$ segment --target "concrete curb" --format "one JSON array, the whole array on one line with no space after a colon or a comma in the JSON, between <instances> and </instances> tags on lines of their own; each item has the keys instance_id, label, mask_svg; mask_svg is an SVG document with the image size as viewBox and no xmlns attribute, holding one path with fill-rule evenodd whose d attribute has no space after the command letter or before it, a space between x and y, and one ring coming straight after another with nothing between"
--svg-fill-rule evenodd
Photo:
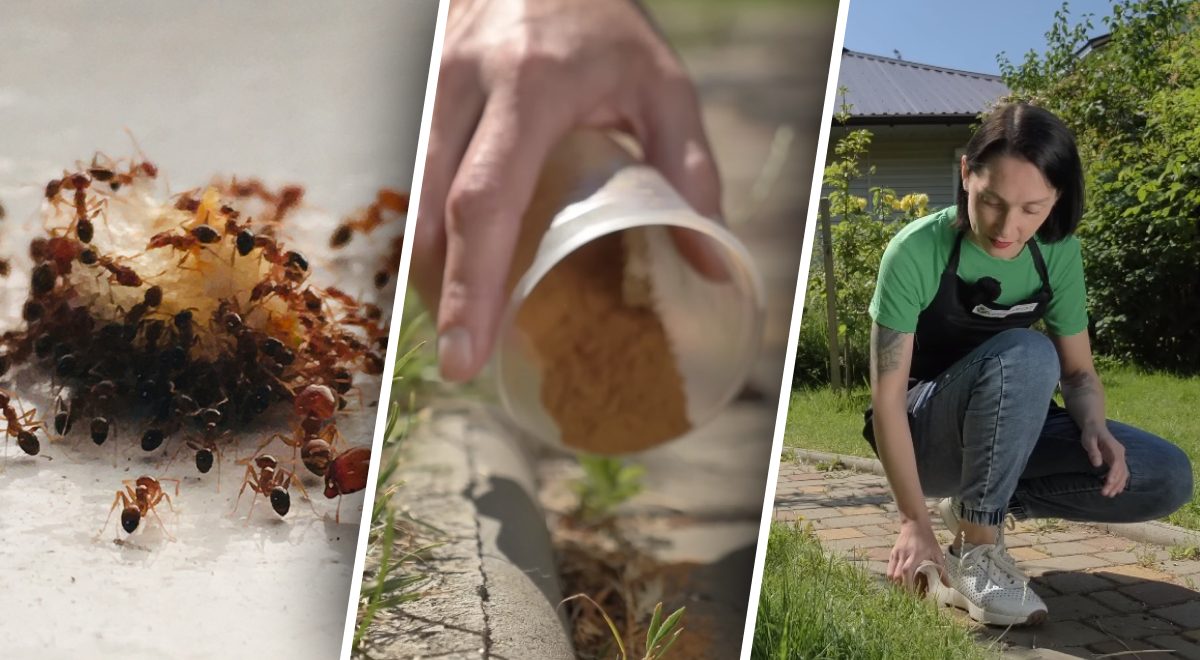
<instances>
[{"instance_id":1,"label":"concrete curb","mask_svg":"<svg viewBox=\"0 0 1200 660\"><path fill-rule=\"evenodd\" d=\"M397 477L404 484L395 497L403 512L444 532L426 563L431 582L423 588L423 597L377 616L363 649L372 658L444 657L507 658L574 658L568 627L558 604L562 600L558 571L543 512L536 498L536 480L531 457L516 435L505 427L482 405L438 406L424 414L403 449L409 454Z\"/></svg>"},{"instance_id":2,"label":"concrete curb","mask_svg":"<svg viewBox=\"0 0 1200 660\"><path fill-rule=\"evenodd\" d=\"M1158 521L1152 521L1141 523L1110 524L1100 523L1075 523L1103 530L1111 534L1125 538L1135 542L1164 546L1193 546L1200 547L1200 532L1190 530ZM796 458L812 463L829 463L840 462L850 469L885 476L882 464L878 460L798 448L784 447L785 452L790 450Z\"/></svg>"}]
</instances>

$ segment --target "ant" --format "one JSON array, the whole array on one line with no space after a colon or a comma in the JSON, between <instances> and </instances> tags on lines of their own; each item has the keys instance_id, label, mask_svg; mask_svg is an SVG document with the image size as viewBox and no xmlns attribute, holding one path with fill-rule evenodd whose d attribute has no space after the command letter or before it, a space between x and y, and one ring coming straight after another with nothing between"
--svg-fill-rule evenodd
<instances>
[{"instance_id":1,"label":"ant","mask_svg":"<svg viewBox=\"0 0 1200 660\"><path fill-rule=\"evenodd\" d=\"M341 453L330 462L325 474L325 488L324 493L327 498L339 497L339 502L335 520L340 524L340 511L341 501L340 496L360 491L366 487L371 455L371 448L359 446L351 448Z\"/></svg>"},{"instance_id":2,"label":"ant","mask_svg":"<svg viewBox=\"0 0 1200 660\"><path fill-rule=\"evenodd\" d=\"M261 451L272 442L277 439L287 446L293 448L293 467L295 464L297 451L305 466L315 475L324 477L328 465L332 457L332 445L342 438L333 424L323 426L323 420L311 415L304 418L291 435L276 433L267 438L257 449L256 453Z\"/></svg>"},{"instance_id":3,"label":"ant","mask_svg":"<svg viewBox=\"0 0 1200 660\"><path fill-rule=\"evenodd\" d=\"M173 463L184 448L194 451L194 463L198 471L202 474L206 474L211 471L215 462L217 469L217 488L220 489L221 466L223 459L223 452L218 444L218 440L228 440L234 433L228 429L218 434L216 421L207 421L201 434L190 438L179 448L168 464ZM205 419L219 419L219 413L210 417L211 413L216 413L216 409L204 409L194 414Z\"/></svg>"},{"instance_id":4,"label":"ant","mask_svg":"<svg viewBox=\"0 0 1200 660\"><path fill-rule=\"evenodd\" d=\"M296 185L289 185L281 189L278 198L274 215L270 222L277 223L281 222L288 213L299 205L304 195L305 191L303 187Z\"/></svg>"},{"instance_id":5,"label":"ant","mask_svg":"<svg viewBox=\"0 0 1200 660\"><path fill-rule=\"evenodd\" d=\"M358 231L364 234L369 233L383 223L383 210L388 210L401 215L407 213L409 201L408 194L382 187L377 193L376 200L363 212L361 217L356 217L346 220L336 228L330 239L330 246L334 248L342 247L350 241L354 232Z\"/></svg>"},{"instance_id":6,"label":"ant","mask_svg":"<svg viewBox=\"0 0 1200 660\"><path fill-rule=\"evenodd\" d=\"M134 288L142 286L143 280L133 269L118 263L112 258L105 256L98 256L98 264L110 272L109 282L117 284L121 286Z\"/></svg>"},{"instance_id":7,"label":"ant","mask_svg":"<svg viewBox=\"0 0 1200 660\"><path fill-rule=\"evenodd\" d=\"M55 287L57 283L57 274L54 267L47 263L41 263L33 269L31 277L31 293L36 297L42 297L50 293Z\"/></svg>"},{"instance_id":8,"label":"ant","mask_svg":"<svg viewBox=\"0 0 1200 660\"><path fill-rule=\"evenodd\" d=\"M233 513L237 511L241 497L248 486L254 493L247 516L245 525L248 523L259 494L267 496L275 512L282 517L289 512L291 504L289 490L294 478L306 500L312 503L303 485L293 472L279 466L277 461L272 455L261 455L253 458L253 465L248 464L241 488L235 502Z\"/></svg>"},{"instance_id":9,"label":"ant","mask_svg":"<svg viewBox=\"0 0 1200 660\"><path fill-rule=\"evenodd\" d=\"M295 396L293 403L294 411L298 417L303 418L311 417L323 421L333 417L337 409L337 398L332 389L327 386L310 384L302 388Z\"/></svg>"},{"instance_id":10,"label":"ant","mask_svg":"<svg viewBox=\"0 0 1200 660\"><path fill-rule=\"evenodd\" d=\"M94 226L90 219L87 204L87 191L93 180L81 171L63 178L58 184L61 189L73 191L73 204L76 216L69 229L74 229L79 240L84 243L91 243L94 233ZM48 184L47 189L47 196L49 197L50 187Z\"/></svg>"},{"instance_id":11,"label":"ant","mask_svg":"<svg viewBox=\"0 0 1200 660\"><path fill-rule=\"evenodd\" d=\"M55 397L55 404L54 427L56 434L61 438L70 432L76 418L71 401L65 401L61 393Z\"/></svg>"},{"instance_id":12,"label":"ant","mask_svg":"<svg viewBox=\"0 0 1200 660\"><path fill-rule=\"evenodd\" d=\"M174 326L179 344L186 352L197 341L197 337L195 333L196 327L194 320L193 308L187 308L176 313L172 318L172 322Z\"/></svg>"},{"instance_id":13,"label":"ant","mask_svg":"<svg viewBox=\"0 0 1200 660\"><path fill-rule=\"evenodd\" d=\"M59 274L70 274L72 267L72 262L79 258L83 262L82 253L89 250L84 250L81 243L73 239L65 237L52 237L44 244L44 257L53 263Z\"/></svg>"},{"instance_id":14,"label":"ant","mask_svg":"<svg viewBox=\"0 0 1200 660\"><path fill-rule=\"evenodd\" d=\"M184 253L184 257L179 261L180 266L190 256L198 258L200 248L212 250L206 246L220 241L221 235L209 225L203 224L195 227L188 232L181 234L174 234L170 232L161 232L152 236L147 246L147 250L168 247Z\"/></svg>"},{"instance_id":15,"label":"ant","mask_svg":"<svg viewBox=\"0 0 1200 660\"><path fill-rule=\"evenodd\" d=\"M36 409L31 408L28 412L23 411L19 414L13 404L13 394L5 390L0 390L0 408L7 424L5 429L6 447L7 451L7 438L14 435L17 439L17 443L22 451L31 456L37 455L40 450L40 443L36 435L36 430L45 428L44 423L36 420Z\"/></svg>"},{"instance_id":16,"label":"ant","mask_svg":"<svg viewBox=\"0 0 1200 660\"><path fill-rule=\"evenodd\" d=\"M124 490L117 490L114 500L104 524L97 534L97 538L102 534L118 505L122 505L121 526L128 534L132 534L138 527L143 516L151 512L169 539L175 540L166 528L156 510L157 505L165 499L173 512L173 503L162 487L159 479L143 475L133 481L123 480ZM165 478L160 481L175 481L177 498L179 493L179 480Z\"/></svg>"}]
</instances>

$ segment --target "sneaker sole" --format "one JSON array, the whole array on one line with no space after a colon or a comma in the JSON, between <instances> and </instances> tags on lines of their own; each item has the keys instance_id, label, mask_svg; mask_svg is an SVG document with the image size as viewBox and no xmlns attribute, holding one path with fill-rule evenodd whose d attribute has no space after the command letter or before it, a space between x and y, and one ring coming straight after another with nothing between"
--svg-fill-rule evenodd
<instances>
[{"instance_id":1,"label":"sneaker sole","mask_svg":"<svg viewBox=\"0 0 1200 660\"><path fill-rule=\"evenodd\" d=\"M1024 616L1005 615L988 611L972 602L954 588L944 586L939 582L932 585L932 592L937 602L943 606L952 606L958 609L965 610L974 621L987 625L996 626L1032 626L1039 625L1045 621L1047 614L1047 610L1036 610Z\"/></svg>"}]
</instances>

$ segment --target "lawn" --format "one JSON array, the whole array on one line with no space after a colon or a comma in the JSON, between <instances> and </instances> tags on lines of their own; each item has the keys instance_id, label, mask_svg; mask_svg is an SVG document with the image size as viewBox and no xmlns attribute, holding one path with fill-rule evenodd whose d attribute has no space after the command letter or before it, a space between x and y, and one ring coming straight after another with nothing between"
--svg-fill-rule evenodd
<instances>
[{"instance_id":1,"label":"lawn","mask_svg":"<svg viewBox=\"0 0 1200 660\"><path fill-rule=\"evenodd\" d=\"M988 650L978 645L969 630L941 613L931 602L917 600L904 592L873 579L849 561L826 554L813 534L791 524L775 523L770 532L752 653L753 658L869 659L880 658L987 658Z\"/></svg>"},{"instance_id":2,"label":"lawn","mask_svg":"<svg viewBox=\"0 0 1200 660\"><path fill-rule=\"evenodd\" d=\"M1107 392L1107 408L1109 417L1146 429L1170 440L1180 446L1193 459L1193 471L1200 479L1200 420L1196 418L1194 406L1200 401L1200 377L1187 378L1158 373L1145 373L1129 367L1115 367L1100 371ZM784 442L787 446L873 458L873 454L861 434L863 409L869 404L869 392L865 386L837 395L827 388L792 391ZM1200 497L1194 496L1190 503L1167 519L1171 523L1200 531Z\"/></svg>"}]
</instances>

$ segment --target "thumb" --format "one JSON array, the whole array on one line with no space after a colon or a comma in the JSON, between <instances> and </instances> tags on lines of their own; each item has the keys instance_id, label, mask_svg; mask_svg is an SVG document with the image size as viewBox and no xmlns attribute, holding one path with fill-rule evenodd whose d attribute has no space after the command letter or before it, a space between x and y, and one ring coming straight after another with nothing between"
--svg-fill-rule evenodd
<instances>
[{"instance_id":1,"label":"thumb","mask_svg":"<svg viewBox=\"0 0 1200 660\"><path fill-rule=\"evenodd\" d=\"M1082 443L1085 450L1093 467L1100 467L1103 463L1103 459L1097 443L1095 436L1087 436L1082 439Z\"/></svg>"}]
</instances>

